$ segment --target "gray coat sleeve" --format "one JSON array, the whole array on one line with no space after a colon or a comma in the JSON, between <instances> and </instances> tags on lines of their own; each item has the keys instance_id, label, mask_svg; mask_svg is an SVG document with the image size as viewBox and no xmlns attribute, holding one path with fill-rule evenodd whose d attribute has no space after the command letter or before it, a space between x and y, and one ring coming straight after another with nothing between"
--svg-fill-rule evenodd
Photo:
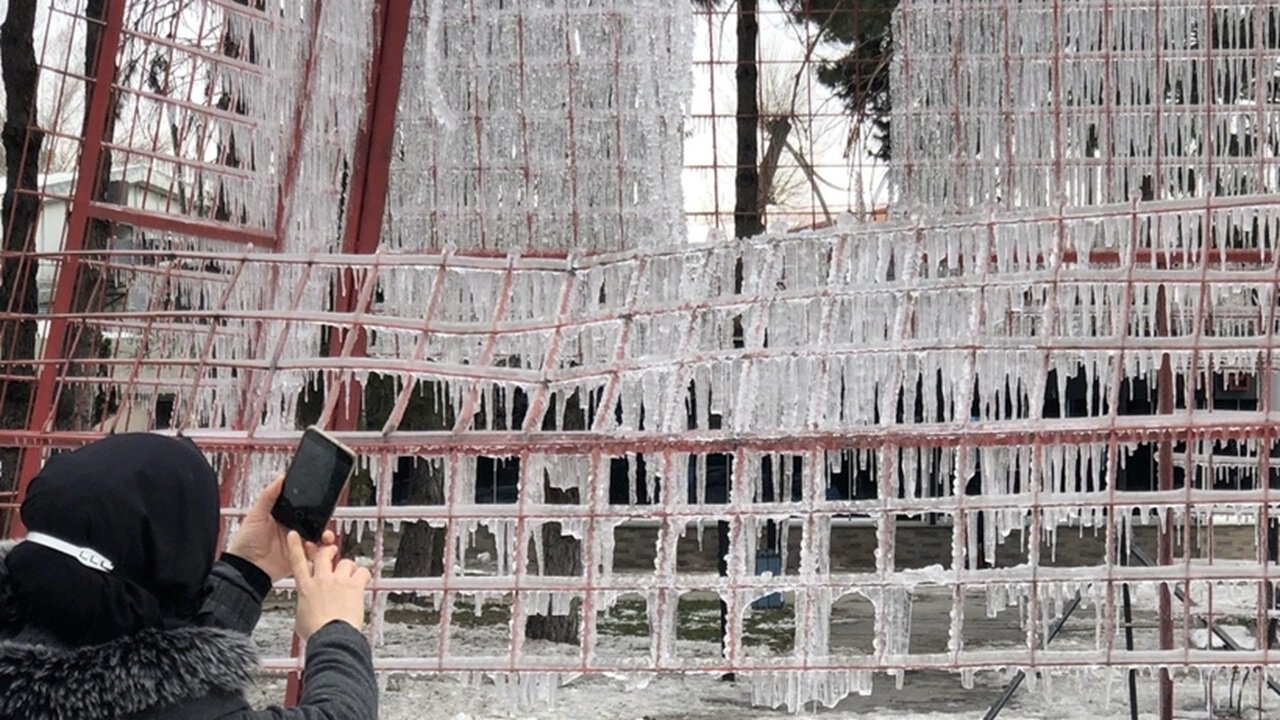
<instances>
[{"instance_id":1,"label":"gray coat sleeve","mask_svg":"<svg viewBox=\"0 0 1280 720\"><path fill-rule=\"evenodd\" d=\"M377 720L378 693L369 645L364 636L349 623L335 620L314 633L307 643L303 681L303 692L298 706L292 708L270 707L260 711L246 711L234 716L246 720ZM200 624L251 634L260 617L264 594L232 564L222 560L215 564L210 577L210 588L199 617Z\"/></svg>"},{"instance_id":2,"label":"gray coat sleeve","mask_svg":"<svg viewBox=\"0 0 1280 720\"><path fill-rule=\"evenodd\" d=\"M346 621L335 620L314 633L307 643L302 695L298 706L291 708L271 707L246 716L246 720L374 720L378 717L378 693L369 645L364 636Z\"/></svg>"},{"instance_id":3,"label":"gray coat sleeve","mask_svg":"<svg viewBox=\"0 0 1280 720\"><path fill-rule=\"evenodd\" d=\"M240 632L248 635L252 633L261 615L264 594L254 587L240 572L223 559L214 564L209 580L209 590L197 619L197 624Z\"/></svg>"}]
</instances>

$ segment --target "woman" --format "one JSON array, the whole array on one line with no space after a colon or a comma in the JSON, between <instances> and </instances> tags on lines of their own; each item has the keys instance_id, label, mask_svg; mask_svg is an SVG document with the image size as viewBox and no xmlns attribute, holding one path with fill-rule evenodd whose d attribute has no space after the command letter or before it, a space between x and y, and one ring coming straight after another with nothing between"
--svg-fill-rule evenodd
<instances>
[{"instance_id":1,"label":"woman","mask_svg":"<svg viewBox=\"0 0 1280 720\"><path fill-rule=\"evenodd\" d=\"M348 560L339 561L331 532L318 547L281 528L269 514L284 481L278 477L256 501L220 559L214 563L219 524L217 478L201 452L188 440L145 434L113 436L51 459L31 482L20 511L29 532L25 540L0 547L0 718L39 720L175 719L300 720L366 720L377 716L377 693L369 647L359 630L364 618L363 593L371 575ZM293 574L299 591L295 629L307 642L300 706L252 711L243 693L258 671L251 635L272 582Z\"/></svg>"}]
</instances>

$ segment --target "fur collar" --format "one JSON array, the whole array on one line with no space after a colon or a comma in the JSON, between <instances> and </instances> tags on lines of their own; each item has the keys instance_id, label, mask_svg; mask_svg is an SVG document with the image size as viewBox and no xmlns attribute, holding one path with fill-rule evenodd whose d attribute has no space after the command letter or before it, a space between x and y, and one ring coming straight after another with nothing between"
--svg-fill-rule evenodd
<instances>
[{"instance_id":1,"label":"fur collar","mask_svg":"<svg viewBox=\"0 0 1280 720\"><path fill-rule=\"evenodd\" d=\"M147 630L99 645L70 648L45 642L39 633L29 628L19 633L14 640L0 642L0 718L104 720L133 715L217 693L240 693L253 679L259 665L249 636L216 628L186 627L182 628ZM8 578L2 559L13 543L0 543L0 598Z\"/></svg>"}]
</instances>

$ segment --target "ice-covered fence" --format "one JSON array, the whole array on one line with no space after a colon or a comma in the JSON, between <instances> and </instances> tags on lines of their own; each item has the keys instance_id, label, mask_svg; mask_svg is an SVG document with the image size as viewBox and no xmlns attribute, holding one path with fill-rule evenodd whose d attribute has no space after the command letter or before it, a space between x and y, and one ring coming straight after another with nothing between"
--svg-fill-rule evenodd
<instances>
[{"instance_id":1,"label":"ice-covered fence","mask_svg":"<svg viewBox=\"0 0 1280 720\"><path fill-rule=\"evenodd\" d=\"M399 26L388 14L401 3L253 3L191 0L191 31L127 24L144 17L133 2L106 19L118 105L149 124L151 141L112 122L112 94L91 92L76 192L96 201L72 203L62 250L38 257L63 267L48 314L10 302L5 328L39 326L36 363L7 355L4 398L34 384L31 420L0 435L38 461L40 446L69 447L107 430L173 425L203 443L224 473L229 517L287 456L302 421L332 425L367 458L367 492L339 515L380 565L415 521L444 534L440 566L376 579L371 630L379 672L492 676L531 698L580 673L739 672L749 676L759 703L796 705L866 689L873 671L1019 669L1094 677L1134 667L1253 667L1272 659L1263 632L1256 650L1230 654L1195 650L1189 621L1164 625L1177 641L1164 649L1125 649L1118 613L1120 587L1177 583L1199 597L1246 594L1255 628L1270 622L1275 298L1280 205L1272 194L1185 197L1171 191L1148 203L1027 202L1027 209L936 215L731 243L687 244L670 203L680 98L680 2L416 3ZM700 653L677 641L682 599L718 596L729 608L723 652ZM169 204L140 206L87 179L106 159L170 170L174 179L144 188ZM746 641L752 602L782 592L794 623L792 643L771 651ZM917 643L910 631L913 599L930 588L953 597L945 650ZM1043 648L1049 623L1078 591L1087 599L1097 631L1092 644ZM852 598L872 608L874 644L857 651L831 643L833 607ZM1021 642L992 647L966 609L970 591L1027 623ZM728 523L728 560L724 576L683 563L680 539ZM1122 563L1137 526L1160 522L1175 534L1167 564L1145 569ZM900 525L927 516L950 533L936 564L909 564ZM160 57L188 57L189 97L144 90L151 75L125 72L137 47L150 48L133 67L183 67ZM616 570L622 529L656 522L652 571ZM875 528L866 568L837 564L832 527L853 521ZM525 630L531 618L578 613L577 643L529 648ZM600 632L605 612L621 600L643 603L646 633L624 645ZM1214 553L1219 509L1253 524L1257 539L1235 562ZM470 642L464 606L501 605L512 619L489 644ZM481 502L481 463L517 468L511 502ZM1101 539L1096 556L1064 567L1054 556L1057 538L1081 533ZM398 621L392 595L415 595L439 612L427 626ZM1215 407L1215 384L1250 378L1253 406ZM551 570L550 544L575 548L580 570ZM394 487L436 481L439 496L404 503ZM779 569L756 574L769 535L778 537ZM938 136L912 146L942 157L959 147ZM489 562L467 551L484 537L493 547ZM562 105L551 104L541 82L565 88ZM919 191L911 208L951 202ZM84 9L58 2L79 23ZM269 668L296 667L282 655Z\"/></svg>"},{"instance_id":2,"label":"ice-covered fence","mask_svg":"<svg viewBox=\"0 0 1280 720\"><path fill-rule=\"evenodd\" d=\"M407 79L401 94L384 245L411 250L454 248L491 253L619 250L682 236L685 231L681 184L682 136L691 82L691 13L686 5L668 0L617 2L482 3L472 9L448 0L415 2L405 58Z\"/></svg>"},{"instance_id":3,"label":"ice-covered fence","mask_svg":"<svg viewBox=\"0 0 1280 720\"><path fill-rule=\"evenodd\" d=\"M397 644L377 654L383 672L479 672L508 676L529 693L579 673L735 670L750 675L760 703L830 701L867 684L873 670L1033 667L1042 670L1165 664L1208 668L1262 662L1263 651L1228 655L1186 649L1126 651L1116 625L1119 583L1236 584L1264 594L1273 581L1264 543L1257 561L1201 563L1191 542L1176 565L1147 569L1118 564L1125 530L1161 518L1187 529L1223 508L1264 517L1271 505L1269 482L1224 490L1199 470L1172 492L1120 480L1125 460L1143 444L1165 444L1187 459L1236 440L1252 477L1267 477L1274 435L1265 398L1262 412L1198 411L1184 404L1163 415L1120 416L1135 380L1156 385L1164 359L1189 386L1221 372L1257 372L1272 365L1279 208L1266 198L1251 198L1204 213L1178 204L1146 209L1111 205L1044 220L1030 217L915 225L902 223L706 246L656 248L572 259L481 258L457 255L174 254L178 266L219 267L220 298L238 297L250 269L314 268L288 295L328 282L324 268L351 272L361 287L402 283L451 302L393 305L364 293L358 322L374 336L369 358L346 363L364 373L442 384L457 425L452 433L387 425L345 435L371 462L375 504L342 510L344 528L373 540L374 562L388 558L387 540L407 521L426 520L446 532L443 575L378 579L371 637L397 626ZM992 612L1020 604L1029 621L1026 645L990 649L968 631L962 603L953 617L948 652L920 652L908 639L912 591L921 586L985 590ZM220 329L208 317L249 318L281 335L348 320L324 310L245 311L224 303L193 312L155 307L145 314L153 351L133 362L158 371L180 364ZM718 594L731 608L726 658L684 657L674 639L679 599L698 590ZM279 464L295 433L205 430L233 408L215 391L187 432L215 453L247 454L265 465ZM752 601L778 591L791 593L797 627L793 651L763 654L743 643L743 618ZM953 520L950 564L921 569L896 566L898 518L923 515ZM827 643L831 606L850 593L875 606L875 649L866 653L832 652ZM849 514L869 518L876 526L875 570L854 573L832 568L829 526ZM458 601L510 603L514 619L500 653L459 642ZM730 523L728 575L681 570L676 547L680 536L721 520ZM1097 645L1041 650L1047 623L1078 590L1096 605ZM582 612L581 641L552 657L522 650L527 616L569 611L576 600ZM647 653L599 642L596 623L619 597L642 597L648 618ZM396 457L416 457L441 469L444 500L436 505L396 506L391 495ZM638 518L660 523L653 572L613 572L615 532ZM518 496L511 504L481 503L476 494L476 456L520 458ZM754 574L768 519L799 528L799 565L773 577ZM644 455L648 505L613 504L607 492L610 462ZM382 614L393 592L416 592L442 611L438 626L408 632ZM1087 565L1060 568L1051 561L1055 534L1081 530L1103 537L1108 554ZM546 574L540 555L546 526L580 544L582 571L568 576ZM716 452L733 456L728 505L706 503L705 456ZM275 360L275 372L339 376L342 368L319 349ZM855 463L871 477L872 496L846 499L828 493L841 463ZM1201 234L1218 223L1255 225L1265 231L1227 253ZM253 359L205 352L191 381L258 366ZM1075 418L1061 386L1082 367L1093 403ZM466 550L480 530L497 538L494 564L468 567ZM530 398L522 417L503 418L517 387ZM297 392L272 385L272 392L290 416ZM800 457L798 474L763 472L791 457ZM982 568L1001 545L1018 559ZM549 488L578 491L570 505L549 497ZM746 269L742 293L729 280L739 259ZM737 318L744 329L741 348L732 341ZM129 321L107 313L90 323ZM118 382L125 403L137 389ZM983 493L965 492L977 476Z\"/></svg>"},{"instance_id":4,"label":"ice-covered fence","mask_svg":"<svg viewBox=\"0 0 1280 720\"><path fill-rule=\"evenodd\" d=\"M1273 163L1280 137L1276 123L1280 102L1276 55L1280 45L1280 7L1252 0L1089 0L1022 2L902 0L895 27L893 137L899 209L966 211L987 206L1010 208L1122 203L1134 196L1157 199L1272 193L1280 181Z\"/></svg>"},{"instance_id":5,"label":"ice-covered fence","mask_svg":"<svg viewBox=\"0 0 1280 720\"><path fill-rule=\"evenodd\" d=\"M325 304L329 290L281 301L276 290L297 278L242 265L245 292L220 298L219 266L184 265L160 252L141 259L98 252L117 249L212 250L249 247L326 253L343 248L343 169L350 166L368 75L374 16L373 3L149 2L86 3L82 0L40 2L32 49L38 66L29 134L17 153L25 180L10 192L16 209L7 224L4 400L8 429L105 429L101 422L118 408L88 380L95 375L130 376L130 427L154 424L154 403L162 396L179 404L179 415L251 431L263 415L261 386L288 379L251 372L209 374L180 392L209 356L268 359L319 343L319 335L284 337L251 320L224 315L218 327L163 371L138 375L137 355L148 356L169 339L165 326L146 321L145 312L161 308L198 312L220 301L240 311L269 310L287 302L315 308ZM221 393L228 413L214 420L194 409L210 393ZM72 369L58 365L61 359L95 357L99 361ZM29 476L39 454L25 451L22 462ZM118 314L108 321L80 322L91 313ZM17 464L9 461L4 475L11 480Z\"/></svg>"}]
</instances>

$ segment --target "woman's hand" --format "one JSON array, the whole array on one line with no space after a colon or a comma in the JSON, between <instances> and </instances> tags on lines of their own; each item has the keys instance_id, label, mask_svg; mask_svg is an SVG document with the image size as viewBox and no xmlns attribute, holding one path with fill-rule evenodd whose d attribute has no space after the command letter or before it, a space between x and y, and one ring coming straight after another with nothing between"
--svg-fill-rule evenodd
<instances>
[{"instance_id":1,"label":"woman's hand","mask_svg":"<svg viewBox=\"0 0 1280 720\"><path fill-rule=\"evenodd\" d=\"M286 539L298 596L294 631L304 640L308 639L312 634L334 620L343 620L359 630L364 626L364 591L371 580L371 573L348 559L338 560L338 548L331 544L307 549L297 532L289 531Z\"/></svg>"},{"instance_id":2,"label":"woman's hand","mask_svg":"<svg viewBox=\"0 0 1280 720\"><path fill-rule=\"evenodd\" d=\"M284 475L278 475L273 482L266 486L256 499L229 543L227 551L255 564L275 582L290 576L292 569L286 538L287 528L279 524L271 514L271 510L283 489ZM325 530L321 545L332 545L335 540L332 531ZM315 546L310 543L306 543L313 551Z\"/></svg>"}]
</instances>

